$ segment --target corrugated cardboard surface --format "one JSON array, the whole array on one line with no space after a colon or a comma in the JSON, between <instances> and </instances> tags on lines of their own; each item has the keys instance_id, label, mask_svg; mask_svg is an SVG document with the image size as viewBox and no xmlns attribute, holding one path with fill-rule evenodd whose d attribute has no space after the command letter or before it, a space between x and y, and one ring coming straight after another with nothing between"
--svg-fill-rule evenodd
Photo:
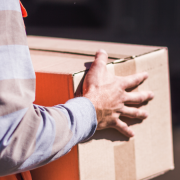
<instances>
[{"instance_id":1,"label":"corrugated cardboard surface","mask_svg":"<svg viewBox=\"0 0 180 180\"><path fill-rule=\"evenodd\" d=\"M68 76L69 82L73 81L73 86L74 88L69 91L74 91L78 95L81 91L82 79L85 73L85 70L89 69L91 63L94 59L93 55L97 49L104 48L113 57L109 59L108 69L110 72L119 76L124 76L140 72L147 71L150 78L133 91L152 90L155 94L155 98L150 103L140 106L148 111L149 117L144 121L124 119L132 128L135 132L135 138L131 140L125 137L115 130L109 129L101 131L97 131L90 141L78 145L79 157L79 170L80 180L116 180L146 179L174 168L173 161L172 139L171 124L170 102L169 83L168 60L167 50L163 48L121 44L82 41L36 37L30 37L29 40L31 50L31 54L35 71L42 76L46 77L45 74L52 74L55 78L58 74L59 79L57 83L57 88L60 81ZM110 63L116 61L117 62L117 56L128 61L118 63ZM36 48L42 50L37 52ZM48 52L52 50L58 52ZM72 94L68 97L71 98ZM133 58L128 57L133 56Z\"/></svg>"},{"instance_id":2,"label":"corrugated cardboard surface","mask_svg":"<svg viewBox=\"0 0 180 180\"><path fill-rule=\"evenodd\" d=\"M136 151L136 157L142 157L137 160L137 167L139 167L137 170L138 179L141 179L148 175L153 173L156 174L161 171L173 168L173 164L172 153L173 153L172 146L172 140L171 136L172 132L171 123L170 100L169 83L168 60L167 51L164 49L161 50L150 54L143 57L136 58L136 64L137 72L148 71L149 75L149 79L143 85L139 87L139 90L150 90L155 93L155 97L153 101L148 104L145 108L149 111L149 117L146 122L145 120L138 130L137 125L135 128L137 148L138 147L142 146L141 149L138 148L139 151ZM146 131L142 134L139 132L144 129L142 128L146 128ZM149 154L150 158L147 158ZM144 144L144 146L141 145Z\"/></svg>"},{"instance_id":3,"label":"corrugated cardboard surface","mask_svg":"<svg viewBox=\"0 0 180 180\"><path fill-rule=\"evenodd\" d=\"M141 107L147 110L149 114L149 118L141 122L142 121L125 120L131 125L135 132L134 151L135 162L136 168L136 177L122 178L116 173L115 175L115 179L121 180L122 179L144 179L156 174L158 174L174 167L173 162L173 157L171 127L171 121L169 91L168 64L167 53L166 49L162 49L145 55L123 63L115 64L114 66L116 75L120 75L124 76L130 74L135 72L133 71L140 72L146 71L150 74L148 80L138 87L138 91L147 90L152 90L155 94L155 99L146 105ZM113 151L117 146L123 146L122 144L127 144L132 142L128 141L124 136L124 140L121 135L116 134L116 139L113 139L113 137L108 138L106 134L113 134L115 130L103 130L106 132L97 132L94 136L91 141L83 144L79 144L80 176L82 180L86 179L90 180L93 179L109 179L108 175L111 175L107 170L111 163L111 166L115 163L116 172L120 172L124 172L127 166L125 165L123 170L116 162L118 158L118 161L123 161L123 157L121 153L120 153L119 157L116 152L115 161L113 162L106 160L106 165L102 160L103 153L107 160L110 158ZM96 157L97 162L101 162L99 164L95 164L92 168L90 164L84 163L87 161L91 161L92 156ZM91 150L90 146L94 146L94 144L98 144L96 148L94 148L101 152L101 156L97 155L100 153L87 152ZM101 169L102 166L106 170L105 175L97 178L97 175ZM86 171L91 171L91 176L86 177ZM109 148L109 153L105 143L108 143ZM128 158L127 163L129 159L133 163L134 159ZM114 178L114 173L110 176ZM130 173L134 170L129 169ZM132 177L135 174L131 173Z\"/></svg>"},{"instance_id":4,"label":"corrugated cardboard surface","mask_svg":"<svg viewBox=\"0 0 180 180\"><path fill-rule=\"evenodd\" d=\"M122 179L135 180L137 176L136 173L136 165L135 148L134 139L132 139L127 143L123 143L121 144L122 145L114 146L114 152L115 170L115 174L116 178L114 179L120 180Z\"/></svg>"},{"instance_id":5,"label":"corrugated cardboard surface","mask_svg":"<svg viewBox=\"0 0 180 180\"><path fill-rule=\"evenodd\" d=\"M36 49L47 50L56 51L67 52L83 54L94 55L97 50L102 49L106 50L108 52L109 56L110 57L119 58L123 58L135 55L139 55L151 52L152 51L159 49L160 47L151 46L135 45L117 43L101 42L91 41L79 40L75 40L69 39L46 37L47 38L42 37L30 36L28 38L28 44L30 49Z\"/></svg>"}]
</instances>

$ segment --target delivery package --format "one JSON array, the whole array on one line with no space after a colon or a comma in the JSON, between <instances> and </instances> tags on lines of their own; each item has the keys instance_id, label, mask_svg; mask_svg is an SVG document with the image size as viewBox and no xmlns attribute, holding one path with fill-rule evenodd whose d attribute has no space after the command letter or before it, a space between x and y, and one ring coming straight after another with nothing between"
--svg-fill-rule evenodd
<instances>
[{"instance_id":1,"label":"delivery package","mask_svg":"<svg viewBox=\"0 0 180 180\"><path fill-rule=\"evenodd\" d=\"M91 139L74 147L68 154L53 162L43 167L31 171L33 180L134 180L151 179L174 168L173 159L172 134L171 120L170 95L169 75L168 64L168 50L164 47L148 46L101 42L42 37L28 36L28 43L34 68L36 73L36 104L46 106L51 106L64 103L68 100L77 96L82 96L82 86L84 77L94 59L95 54L98 49L102 49L106 50L109 56L107 67L108 71L118 76L125 76L141 72L148 72L149 78L139 86L132 91L151 91L155 94L155 98L151 101L143 104L139 107L147 110L149 117L143 121L136 119L122 119L132 128L135 133L135 137L128 139L115 129L109 129L97 131Z\"/></svg>"}]
</instances>

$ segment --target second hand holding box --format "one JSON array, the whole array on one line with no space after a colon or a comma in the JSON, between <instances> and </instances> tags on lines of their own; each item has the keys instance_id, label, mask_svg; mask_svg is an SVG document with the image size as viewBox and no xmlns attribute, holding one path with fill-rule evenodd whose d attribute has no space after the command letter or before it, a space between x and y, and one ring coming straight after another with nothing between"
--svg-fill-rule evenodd
<instances>
[{"instance_id":1,"label":"second hand holding box","mask_svg":"<svg viewBox=\"0 0 180 180\"><path fill-rule=\"evenodd\" d=\"M135 138L128 139L116 130L112 129L97 131L93 137L87 142L79 144L68 154L56 161L38 169L31 171L34 180L53 180L57 179L72 180L132 180L149 179L174 168L173 161L172 136L171 123L170 100L168 61L167 48L135 45L74 40L53 38L33 37L28 37L29 46L31 51L31 55L36 75L36 104L47 106L51 106L63 103L72 98L81 94L82 84L85 73L89 68L94 59L95 52L99 49L103 48L108 52L109 56L107 67L110 72L118 76L125 76L145 71L149 73L149 78L137 88L133 91L144 91L149 90L154 92L155 96L154 100L139 107L148 110L149 117L144 121L125 119L125 120L135 132Z\"/></svg>"}]
</instances>

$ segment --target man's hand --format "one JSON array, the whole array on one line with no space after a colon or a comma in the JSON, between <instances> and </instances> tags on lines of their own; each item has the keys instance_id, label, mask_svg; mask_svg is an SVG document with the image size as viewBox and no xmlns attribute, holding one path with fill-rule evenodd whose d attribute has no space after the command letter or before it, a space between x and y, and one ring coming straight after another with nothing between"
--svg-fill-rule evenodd
<instances>
[{"instance_id":1,"label":"man's hand","mask_svg":"<svg viewBox=\"0 0 180 180\"><path fill-rule=\"evenodd\" d=\"M99 50L96 55L95 60L92 65L85 78L83 86L83 93L84 97L88 98L94 104L97 114L98 127L96 128L99 130L107 128L114 128L116 129L128 137L133 137L134 135L133 131L127 126L127 124L119 119L120 115L125 116L130 118L134 118L145 119L148 115L146 111L137 108L131 107L126 106L126 104L141 104L142 102L151 100L154 96L152 92L126 92L127 89L133 88L137 86L146 79L148 78L148 73L141 73L125 77L121 77L115 76L109 73L108 72L106 66L108 58L107 53L103 50Z\"/></svg>"}]
</instances>

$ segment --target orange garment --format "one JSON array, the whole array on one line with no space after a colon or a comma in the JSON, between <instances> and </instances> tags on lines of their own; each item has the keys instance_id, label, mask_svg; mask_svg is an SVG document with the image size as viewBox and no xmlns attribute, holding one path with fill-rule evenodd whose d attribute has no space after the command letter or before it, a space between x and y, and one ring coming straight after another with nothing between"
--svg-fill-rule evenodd
<instances>
[{"instance_id":1,"label":"orange garment","mask_svg":"<svg viewBox=\"0 0 180 180\"><path fill-rule=\"evenodd\" d=\"M3 177L0 177L0 180L32 180L31 175L29 171L21 173L14 175L7 176Z\"/></svg>"},{"instance_id":2,"label":"orange garment","mask_svg":"<svg viewBox=\"0 0 180 180\"><path fill-rule=\"evenodd\" d=\"M32 180L31 175L29 171L28 171L26 172L25 172L13 175L2 177L0 177L0 180ZM20 3L22 14L23 17L27 17L27 12L25 8L24 7L21 2Z\"/></svg>"},{"instance_id":3,"label":"orange garment","mask_svg":"<svg viewBox=\"0 0 180 180\"><path fill-rule=\"evenodd\" d=\"M28 15L26 10L22 4L20 0L20 3L22 14L23 17L27 17Z\"/></svg>"}]
</instances>

